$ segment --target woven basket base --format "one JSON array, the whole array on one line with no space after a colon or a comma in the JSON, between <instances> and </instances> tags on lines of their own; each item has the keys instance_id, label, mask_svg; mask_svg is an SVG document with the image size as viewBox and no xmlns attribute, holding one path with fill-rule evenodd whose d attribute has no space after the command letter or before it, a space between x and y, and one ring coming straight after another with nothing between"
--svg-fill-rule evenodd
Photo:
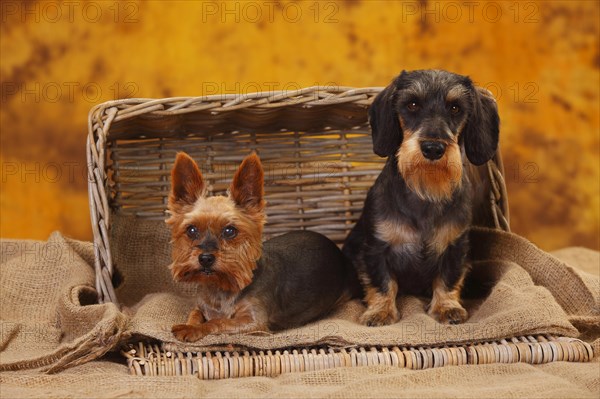
<instances>
[{"instance_id":1,"label":"woven basket base","mask_svg":"<svg viewBox=\"0 0 600 399\"><path fill-rule=\"evenodd\" d=\"M592 348L588 343L572 338L548 336L522 336L498 341L457 346L431 347L374 347L370 348L356 347L341 349L322 348L267 351L199 352L173 352L162 350L159 346L140 342L128 345L121 353L126 357L131 375L148 376L176 376L195 375L202 379L219 379L258 376L275 376L285 373L322 370L332 368L384 365L418 370L423 369L453 365L503 363L517 363L540 364L558 361L587 362L593 358Z\"/></svg>"}]
</instances>

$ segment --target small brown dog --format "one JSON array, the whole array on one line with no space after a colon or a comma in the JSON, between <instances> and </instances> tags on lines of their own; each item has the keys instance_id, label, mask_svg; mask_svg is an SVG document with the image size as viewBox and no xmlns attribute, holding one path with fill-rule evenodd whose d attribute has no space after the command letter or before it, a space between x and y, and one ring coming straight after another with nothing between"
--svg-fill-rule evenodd
<instances>
[{"instance_id":1,"label":"small brown dog","mask_svg":"<svg viewBox=\"0 0 600 399\"><path fill-rule=\"evenodd\" d=\"M299 231L286 234L262 243L262 232L265 221L262 165L257 155L253 154L246 157L235 174L227 196L207 197L205 184L201 172L193 159L184 153L178 153L171 175L172 185L168 206L170 216L166 222L171 228L173 245L171 271L175 281L192 282L201 286L198 303L189 316L186 324L173 325L172 331L177 339L190 342L198 340L209 334L250 332L276 330L300 326L323 316L348 297L346 287L347 274L352 272L345 263L343 254L334 243L324 236L315 232Z\"/></svg>"}]
</instances>

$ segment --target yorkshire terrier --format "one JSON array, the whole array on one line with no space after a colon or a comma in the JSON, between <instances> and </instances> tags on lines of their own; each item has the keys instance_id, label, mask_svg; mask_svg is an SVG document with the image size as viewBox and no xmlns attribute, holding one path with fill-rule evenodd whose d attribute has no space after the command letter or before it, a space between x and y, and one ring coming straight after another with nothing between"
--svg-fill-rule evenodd
<instances>
[{"instance_id":1,"label":"yorkshire terrier","mask_svg":"<svg viewBox=\"0 0 600 399\"><path fill-rule=\"evenodd\" d=\"M398 294L423 295L431 297L428 313L441 322L454 324L464 322L469 316L460 302L462 285L468 268L468 229L472 222L474 196L467 168L487 163L496 153L499 136L499 117L495 101L488 91L475 87L468 77L438 70L422 70L402 73L376 97L369 111L374 153L387 159L385 166L368 193L361 216L345 242L343 251L354 266L362 283L367 309L361 319L363 324L374 326L391 324L400 319L395 300Z\"/></svg>"},{"instance_id":2,"label":"yorkshire terrier","mask_svg":"<svg viewBox=\"0 0 600 399\"><path fill-rule=\"evenodd\" d=\"M172 331L178 340L194 342L209 334L228 334L278 330L300 326L326 315L347 297L345 277L349 271L342 253L335 244L323 235L308 231L296 231L262 242L263 226L266 220L263 185L265 176L259 157L253 153L244 159L234 176L227 196L207 197L206 184L197 165L191 157L184 153L178 153L171 174L172 186L168 202L169 217L166 221L172 232L172 263L170 267L174 281L195 283L200 286L197 306L191 312L186 323L173 326Z\"/></svg>"}]
</instances>

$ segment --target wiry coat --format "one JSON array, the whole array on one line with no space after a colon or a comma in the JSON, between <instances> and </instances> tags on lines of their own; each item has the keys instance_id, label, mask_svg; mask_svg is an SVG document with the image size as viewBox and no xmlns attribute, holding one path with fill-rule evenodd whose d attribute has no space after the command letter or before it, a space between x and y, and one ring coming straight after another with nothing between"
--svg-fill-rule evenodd
<instances>
[{"instance_id":1,"label":"wiry coat","mask_svg":"<svg viewBox=\"0 0 600 399\"><path fill-rule=\"evenodd\" d=\"M457 323L465 321L468 315L460 303L460 292L467 267L468 241L467 230L472 220L472 188L465 169L467 161L479 166L491 159L498 145L499 120L495 102L475 87L469 78L443 71L426 71L403 72L383 91L377 96L369 112L375 154L388 158L384 168L367 195L362 215L345 242L343 252L354 266L361 281L368 308L361 321L371 326L394 323L399 317L395 302L397 293L433 296L428 312L443 322Z\"/></svg>"}]
</instances>

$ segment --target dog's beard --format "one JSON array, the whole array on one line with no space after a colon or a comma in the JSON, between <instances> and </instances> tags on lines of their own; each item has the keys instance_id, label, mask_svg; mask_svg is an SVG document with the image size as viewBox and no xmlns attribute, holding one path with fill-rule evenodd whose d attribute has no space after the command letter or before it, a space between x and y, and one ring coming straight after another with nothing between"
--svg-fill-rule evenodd
<instances>
[{"instance_id":1,"label":"dog's beard","mask_svg":"<svg viewBox=\"0 0 600 399\"><path fill-rule=\"evenodd\" d=\"M459 146L453 142L447 145L446 151L443 157L435 161L429 160L423 157L419 142L416 138L412 137L403 142L396 155L400 174L401 174L410 190L414 192L420 199L432 202L441 202L450 200L455 190L460 187L462 180L462 165L461 154Z\"/></svg>"},{"instance_id":2,"label":"dog's beard","mask_svg":"<svg viewBox=\"0 0 600 399\"><path fill-rule=\"evenodd\" d=\"M253 270L256 268L255 263L245 265L238 262L230 264L225 263L223 264L217 263L210 268L204 268L195 264L198 262L191 261L183 263L179 263L173 262L169 267L175 282L193 283L227 292L236 293L241 291L252 282Z\"/></svg>"}]
</instances>

